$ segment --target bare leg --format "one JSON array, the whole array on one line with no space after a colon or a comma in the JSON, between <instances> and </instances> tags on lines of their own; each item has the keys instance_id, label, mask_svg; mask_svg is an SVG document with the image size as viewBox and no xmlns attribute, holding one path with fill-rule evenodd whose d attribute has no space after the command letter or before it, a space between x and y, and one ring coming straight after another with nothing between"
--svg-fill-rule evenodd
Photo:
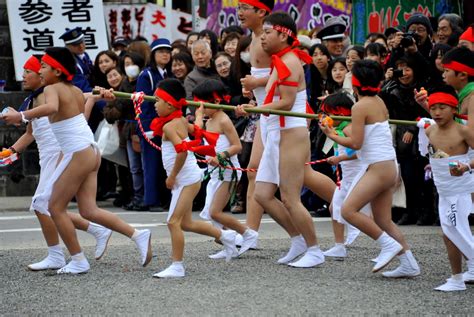
<instances>
[{"instance_id":1,"label":"bare leg","mask_svg":"<svg viewBox=\"0 0 474 317\"><path fill-rule=\"evenodd\" d=\"M247 228L243 225L235 218L223 212L223 210L227 204L229 200L230 196L229 188L230 182L223 182L221 186L217 190L214 196L214 200L212 202L210 210L211 217L214 221L218 222L226 227L236 231L241 234L243 234Z\"/></svg>"},{"instance_id":2,"label":"bare leg","mask_svg":"<svg viewBox=\"0 0 474 317\"><path fill-rule=\"evenodd\" d=\"M460 274L462 271L462 254L458 248L452 243L446 235L443 235L443 239L446 246L449 260L452 272L452 275Z\"/></svg>"},{"instance_id":3,"label":"bare leg","mask_svg":"<svg viewBox=\"0 0 474 317\"><path fill-rule=\"evenodd\" d=\"M248 181L247 198L247 204L246 223L252 230L258 231L259 229L264 210L264 209L255 199L254 195L256 183L255 180L256 176L256 172L247 172ZM248 166L248 168L258 168L262 156L263 150L263 146L261 137L259 123L257 127L252 147L250 159Z\"/></svg>"},{"instance_id":4,"label":"bare leg","mask_svg":"<svg viewBox=\"0 0 474 317\"><path fill-rule=\"evenodd\" d=\"M304 177L304 164L310 149L310 146L306 128L295 128L281 131L279 173L280 171L280 189L282 202L291 215L291 219L295 227L303 236L308 247L317 246L317 242L313 222L311 216L301 202L300 194L303 185Z\"/></svg>"},{"instance_id":5,"label":"bare leg","mask_svg":"<svg viewBox=\"0 0 474 317\"><path fill-rule=\"evenodd\" d=\"M59 239L58 232L57 232L55 224L51 217L40 213L41 212L35 211L36 214L40 224L42 231L44 237L48 247L55 246L59 244Z\"/></svg>"},{"instance_id":6,"label":"bare leg","mask_svg":"<svg viewBox=\"0 0 474 317\"><path fill-rule=\"evenodd\" d=\"M75 213L69 212L67 212L68 215L71 219L76 229L83 231L87 231L87 230L89 226L90 222L79 215Z\"/></svg>"},{"instance_id":7,"label":"bare leg","mask_svg":"<svg viewBox=\"0 0 474 317\"><path fill-rule=\"evenodd\" d=\"M257 182L255 189L255 199L270 215L289 235L291 237L299 236L299 232L293 224L290 215L288 211L281 201L276 198L275 195L277 189L277 185L269 183L263 182Z\"/></svg>"},{"instance_id":8,"label":"bare leg","mask_svg":"<svg viewBox=\"0 0 474 317\"><path fill-rule=\"evenodd\" d=\"M333 195L336 188L336 184L327 176L312 169L310 165L305 165L304 172L304 185L308 188L315 194L326 201L326 202L331 203Z\"/></svg>"}]
</instances>

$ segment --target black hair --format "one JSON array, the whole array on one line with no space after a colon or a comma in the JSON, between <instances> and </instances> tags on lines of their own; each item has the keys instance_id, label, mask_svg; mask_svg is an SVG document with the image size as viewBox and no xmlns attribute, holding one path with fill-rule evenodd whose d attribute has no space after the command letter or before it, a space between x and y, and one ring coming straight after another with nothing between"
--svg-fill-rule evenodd
<instances>
[{"instance_id":1,"label":"black hair","mask_svg":"<svg viewBox=\"0 0 474 317\"><path fill-rule=\"evenodd\" d=\"M323 92L327 88L327 84L323 86L323 78L321 74L314 64L313 62L310 66L310 97L309 95L310 104L313 110L316 110L316 105L318 101L318 97L322 96ZM332 58L327 48L324 44L314 44L309 50L309 54L311 57L318 48L328 59L329 63L332 59Z\"/></svg>"},{"instance_id":2,"label":"black hair","mask_svg":"<svg viewBox=\"0 0 474 317\"><path fill-rule=\"evenodd\" d=\"M244 31L240 26L234 25L230 25L230 26L223 28L220 33L220 37L222 38L222 35L225 33L229 34L232 33L236 33L242 35L244 35Z\"/></svg>"},{"instance_id":3,"label":"black hair","mask_svg":"<svg viewBox=\"0 0 474 317\"><path fill-rule=\"evenodd\" d=\"M235 39L240 40L240 39L242 35L236 32L230 32L232 33L228 33L228 34L222 42L221 44L223 51L225 48L226 43Z\"/></svg>"},{"instance_id":4,"label":"black hair","mask_svg":"<svg viewBox=\"0 0 474 317\"><path fill-rule=\"evenodd\" d=\"M45 54L33 54L32 56L36 58L40 63L41 61L41 60L44 55Z\"/></svg>"},{"instance_id":5,"label":"black hair","mask_svg":"<svg viewBox=\"0 0 474 317\"><path fill-rule=\"evenodd\" d=\"M443 64L447 64L453 61L455 61L471 68L474 68L474 52L473 52L469 49L467 47L461 46L462 47L458 47L454 48L446 53L443 58L442 61ZM474 80L474 76L468 76L468 80L469 82L473 82ZM454 73L458 74L459 72L457 71Z\"/></svg>"},{"instance_id":6,"label":"black hair","mask_svg":"<svg viewBox=\"0 0 474 317\"><path fill-rule=\"evenodd\" d=\"M186 92L184 87L182 83L177 79L173 78L169 78L167 79L161 80L158 85L159 89L163 90L170 95L176 100L178 101L183 98L186 98Z\"/></svg>"},{"instance_id":7,"label":"black hair","mask_svg":"<svg viewBox=\"0 0 474 317\"><path fill-rule=\"evenodd\" d=\"M363 46L357 45L355 45L351 47L347 50L347 53L352 50L356 51L356 52L360 59L363 59L364 57L365 50Z\"/></svg>"},{"instance_id":8,"label":"black hair","mask_svg":"<svg viewBox=\"0 0 474 317\"><path fill-rule=\"evenodd\" d=\"M237 78L239 83L241 78L245 77L246 74L250 74L250 66L243 62L240 57L240 53L246 50L251 43L252 38L250 37L252 36L244 36L240 38L240 39L236 49L234 60L231 66L231 74Z\"/></svg>"},{"instance_id":9,"label":"black hair","mask_svg":"<svg viewBox=\"0 0 474 317\"><path fill-rule=\"evenodd\" d=\"M188 73L192 71L194 67L194 62L191 55L187 52L179 52L172 57L172 61L179 61L185 64Z\"/></svg>"},{"instance_id":10,"label":"black hair","mask_svg":"<svg viewBox=\"0 0 474 317\"><path fill-rule=\"evenodd\" d=\"M133 52L128 52L124 54L122 60L123 60L127 57L128 57L133 61L134 65L137 65L141 71L145 66L145 61L141 55Z\"/></svg>"},{"instance_id":11,"label":"black hair","mask_svg":"<svg viewBox=\"0 0 474 317\"><path fill-rule=\"evenodd\" d=\"M386 56L387 52L387 50L382 44L378 43L370 43L365 47L364 56L368 56L369 54L376 55L382 57L382 58Z\"/></svg>"},{"instance_id":12,"label":"black hair","mask_svg":"<svg viewBox=\"0 0 474 317\"><path fill-rule=\"evenodd\" d=\"M285 12L280 11L272 13L264 18L264 23L268 23L272 25L279 25L284 27L290 30L296 38L297 33L297 29L296 24L292 17L287 13ZM288 36L287 41L288 44L291 45L293 44L294 40L292 37Z\"/></svg>"},{"instance_id":13,"label":"black hair","mask_svg":"<svg viewBox=\"0 0 474 317\"><path fill-rule=\"evenodd\" d=\"M399 66L400 64L404 64L408 67L412 69L413 73L413 82L416 83L420 83L426 80L427 71L425 71L421 68L422 66L417 58L411 54L409 54L405 53L402 57L395 61L395 66Z\"/></svg>"},{"instance_id":14,"label":"black hair","mask_svg":"<svg viewBox=\"0 0 474 317\"><path fill-rule=\"evenodd\" d=\"M321 108L329 109L332 110L331 113L337 113L339 108L351 109L354 104L354 101L345 90L341 90L327 96L322 103L323 104Z\"/></svg>"},{"instance_id":15,"label":"black hair","mask_svg":"<svg viewBox=\"0 0 474 317\"><path fill-rule=\"evenodd\" d=\"M387 45L387 37L382 33L374 32L367 34L366 40L368 40L372 43L373 43L378 39L382 39Z\"/></svg>"},{"instance_id":16,"label":"black hair","mask_svg":"<svg viewBox=\"0 0 474 317\"><path fill-rule=\"evenodd\" d=\"M220 100L224 100L224 96L228 94L227 90L223 83L219 80L213 79L207 79L195 87L192 92L193 96L205 101L213 103L215 102L215 94L222 99Z\"/></svg>"},{"instance_id":17,"label":"black hair","mask_svg":"<svg viewBox=\"0 0 474 317\"><path fill-rule=\"evenodd\" d=\"M207 29L205 29L200 32L199 31L198 39L202 39L206 37L207 35L210 39L210 45L212 52L212 56L216 56L214 55L219 51L219 47L218 38L216 34L216 33L211 30Z\"/></svg>"},{"instance_id":18,"label":"black hair","mask_svg":"<svg viewBox=\"0 0 474 317\"><path fill-rule=\"evenodd\" d=\"M384 78L384 72L381 65L375 61L365 59L367 60L360 60L355 62L352 69L352 74L358 79L362 86L369 87L379 87L380 83ZM378 93L373 91L368 90L364 90L358 89L359 95L364 96L374 96Z\"/></svg>"},{"instance_id":19,"label":"black hair","mask_svg":"<svg viewBox=\"0 0 474 317\"><path fill-rule=\"evenodd\" d=\"M444 84L440 85L438 85L434 87L429 88L428 91L429 95L440 92L449 94L453 96L457 99L458 99L458 96L455 90L452 86Z\"/></svg>"},{"instance_id":20,"label":"black hair","mask_svg":"<svg viewBox=\"0 0 474 317\"><path fill-rule=\"evenodd\" d=\"M328 78L327 87L330 93L335 92L341 88L342 88L342 84L337 83L332 77L332 70L335 66L336 63L341 63L346 69L348 71L346 63L346 59L343 57L338 57L336 58L331 60L328 65L327 74Z\"/></svg>"},{"instance_id":21,"label":"black hair","mask_svg":"<svg viewBox=\"0 0 474 317\"><path fill-rule=\"evenodd\" d=\"M150 56L149 60L148 65L151 69L155 69L156 70L158 66L156 63L155 58L155 54L160 50L166 50L169 52L171 58L171 51L171 50L167 48L158 48L150 52ZM170 60L165 67L166 70L168 74L171 72L171 63L172 59L170 58Z\"/></svg>"},{"instance_id":22,"label":"black hair","mask_svg":"<svg viewBox=\"0 0 474 317\"><path fill-rule=\"evenodd\" d=\"M45 54L49 55L59 62L71 75L75 75L76 71L76 62L74 57L72 53L65 47L50 47L45 50ZM61 74L61 79L64 81L68 81L65 74Z\"/></svg>"}]
</instances>

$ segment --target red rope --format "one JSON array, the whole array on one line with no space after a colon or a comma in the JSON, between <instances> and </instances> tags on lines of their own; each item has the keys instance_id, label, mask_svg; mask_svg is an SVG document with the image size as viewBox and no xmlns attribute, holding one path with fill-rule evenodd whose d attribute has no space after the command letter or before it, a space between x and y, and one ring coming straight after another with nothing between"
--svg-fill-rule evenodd
<instances>
[{"instance_id":1,"label":"red rope","mask_svg":"<svg viewBox=\"0 0 474 317\"><path fill-rule=\"evenodd\" d=\"M138 123L139 128L145 140L154 148L159 151L161 151L161 147L154 143L146 134L143 127L141 122L140 115L142 113L141 106L144 100L144 92L138 92L131 95L131 99L134 105L134 109L136 116L135 118ZM226 166L221 166L219 167L231 170L235 170L245 172L257 172L257 169L253 168L246 168ZM323 163L327 163L327 159L320 159L322 160L317 160L305 163L305 165L311 165ZM340 188L340 176L339 170L340 169L336 168L336 179L337 177L336 185ZM208 163L208 160L199 159L196 161L203 163Z\"/></svg>"}]
</instances>

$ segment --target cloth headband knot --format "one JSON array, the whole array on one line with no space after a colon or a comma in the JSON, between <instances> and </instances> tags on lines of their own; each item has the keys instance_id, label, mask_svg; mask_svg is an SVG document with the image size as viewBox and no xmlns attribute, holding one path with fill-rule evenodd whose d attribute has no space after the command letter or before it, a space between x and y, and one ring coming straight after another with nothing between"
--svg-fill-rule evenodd
<instances>
[{"instance_id":1,"label":"cloth headband knot","mask_svg":"<svg viewBox=\"0 0 474 317\"><path fill-rule=\"evenodd\" d=\"M34 56L31 56L25 63L23 67L25 69L30 70L36 73L39 73L41 66L40 60Z\"/></svg>"},{"instance_id":2,"label":"cloth headband knot","mask_svg":"<svg viewBox=\"0 0 474 317\"><path fill-rule=\"evenodd\" d=\"M430 95L429 94L428 102L429 108L430 108L436 104L444 104L454 108L457 108L458 102L457 98L450 94L441 92L437 92Z\"/></svg>"},{"instance_id":3,"label":"cloth headband knot","mask_svg":"<svg viewBox=\"0 0 474 317\"><path fill-rule=\"evenodd\" d=\"M290 37L296 42L298 42L298 44L293 43L293 45L294 47L299 45L299 42L296 36L293 32L293 31L288 28L285 27L280 25L274 25L267 23L265 23L263 27L267 29L270 28L275 30L281 33L287 34Z\"/></svg>"},{"instance_id":4,"label":"cloth headband knot","mask_svg":"<svg viewBox=\"0 0 474 317\"><path fill-rule=\"evenodd\" d=\"M444 64L443 65L444 68L454 70L452 71L465 72L470 76L474 76L474 68L468 66L464 64L460 63L456 61L451 61L451 62Z\"/></svg>"},{"instance_id":5,"label":"cloth headband knot","mask_svg":"<svg viewBox=\"0 0 474 317\"><path fill-rule=\"evenodd\" d=\"M358 80L354 74L352 76L352 86L357 87L361 90L364 91L369 91L377 93L379 93L381 89L380 88L380 87L362 86L359 80Z\"/></svg>"},{"instance_id":6,"label":"cloth headband knot","mask_svg":"<svg viewBox=\"0 0 474 317\"><path fill-rule=\"evenodd\" d=\"M164 90L159 88L157 88L154 95L159 98L170 104L177 109L181 109L183 106L187 105L187 101L183 98L182 98L179 100L178 101Z\"/></svg>"},{"instance_id":7,"label":"cloth headband knot","mask_svg":"<svg viewBox=\"0 0 474 317\"><path fill-rule=\"evenodd\" d=\"M74 75L69 72L62 64L51 56L47 54L46 54L42 57L41 61L47 64L53 68L61 70L64 75L66 75L66 77L67 81L71 81L73 79Z\"/></svg>"},{"instance_id":8,"label":"cloth headband knot","mask_svg":"<svg viewBox=\"0 0 474 317\"><path fill-rule=\"evenodd\" d=\"M266 5L263 3L257 0L240 0L239 2L250 5L257 8L262 9L270 13L271 13L272 10Z\"/></svg>"}]
</instances>

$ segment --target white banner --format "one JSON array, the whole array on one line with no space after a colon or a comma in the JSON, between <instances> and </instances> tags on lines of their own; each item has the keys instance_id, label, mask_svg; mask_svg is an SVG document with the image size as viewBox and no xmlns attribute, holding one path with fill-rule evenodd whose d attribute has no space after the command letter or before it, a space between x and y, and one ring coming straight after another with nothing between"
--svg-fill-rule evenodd
<instances>
[{"instance_id":1,"label":"white banner","mask_svg":"<svg viewBox=\"0 0 474 317\"><path fill-rule=\"evenodd\" d=\"M173 10L171 18L167 19L165 7L150 3L148 4L140 5L104 4L104 12L107 27L111 40L118 36L122 36L132 39L138 36L141 36L147 39L149 43L158 38L167 38L172 42L177 39L185 39L187 35L192 29L192 15L181 11ZM200 19L198 30L200 30L206 26L206 20Z\"/></svg>"},{"instance_id":2,"label":"white banner","mask_svg":"<svg viewBox=\"0 0 474 317\"><path fill-rule=\"evenodd\" d=\"M33 54L41 54L45 48L53 46L64 46L64 42L58 38L68 29L70 29L81 26L85 36L85 41L88 53L93 61L98 52L109 48L103 13L104 12L102 0L7 0L7 6L15 69L16 80L21 81L23 72L23 66L26 60Z\"/></svg>"}]
</instances>

